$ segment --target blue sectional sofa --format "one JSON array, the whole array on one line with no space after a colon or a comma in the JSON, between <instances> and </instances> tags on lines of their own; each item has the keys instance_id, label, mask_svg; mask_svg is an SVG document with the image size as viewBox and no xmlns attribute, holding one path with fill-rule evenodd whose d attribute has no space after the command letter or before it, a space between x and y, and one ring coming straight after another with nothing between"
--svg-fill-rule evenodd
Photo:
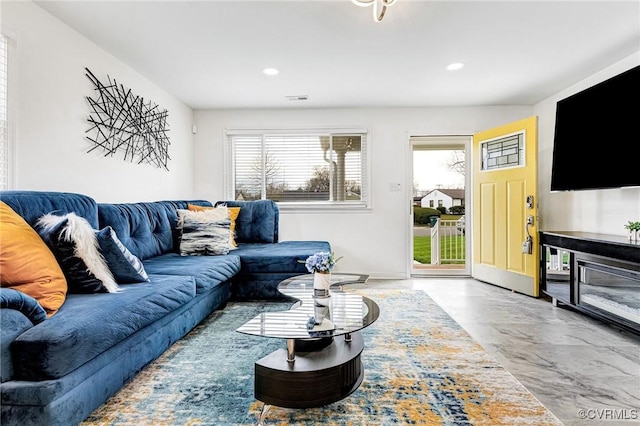
<instances>
[{"instance_id":1,"label":"blue sectional sofa","mask_svg":"<svg viewBox=\"0 0 640 426\"><path fill-rule=\"evenodd\" d=\"M222 308L231 299L281 297L276 288L279 282L289 277L308 272L300 261L317 251L331 251L327 241L278 241L278 205L268 200L224 203L241 208L236 223L237 248L224 255L208 256L183 256L178 253L179 231L176 227L179 209L187 209L188 204L214 206L207 200L182 200L113 204L100 204L87 195L59 192L21 191L0 191L0 199L35 228L39 217L52 212L62 215L72 212L84 218L97 230L110 226L129 251L140 259L149 278L148 282L120 284L120 293L67 294L64 303L55 314L44 320L30 317L38 308L36 300L17 291L3 287L0 295L1 425L77 425L147 365L214 311Z\"/></svg>"}]
</instances>

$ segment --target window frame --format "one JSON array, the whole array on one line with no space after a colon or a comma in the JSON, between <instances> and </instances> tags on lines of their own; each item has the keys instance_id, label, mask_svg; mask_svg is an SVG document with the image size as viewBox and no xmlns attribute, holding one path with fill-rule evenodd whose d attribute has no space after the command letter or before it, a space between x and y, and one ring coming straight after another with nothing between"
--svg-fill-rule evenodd
<instances>
[{"instance_id":1,"label":"window frame","mask_svg":"<svg viewBox=\"0 0 640 426\"><path fill-rule=\"evenodd\" d=\"M276 201L280 210L302 212L316 212L321 211L342 212L365 211L371 209L371 172L370 131L363 127L357 126L355 127L313 127L291 128L235 128L225 129L224 134L225 138L224 151L225 164L224 169L224 191L226 199L235 199L235 178L234 137L240 136L249 137L260 137L264 141L264 137L273 136L314 135L333 136L362 135L361 156L362 154L360 175L361 181L361 200L325 201ZM263 187L261 193L261 199L265 199L267 190Z\"/></svg>"},{"instance_id":2,"label":"window frame","mask_svg":"<svg viewBox=\"0 0 640 426\"><path fill-rule=\"evenodd\" d=\"M16 45L15 37L9 32L3 30L0 35L5 40L6 46L6 56L4 59L6 62L6 78L5 94L6 110L5 129L6 133L4 142L5 146L1 148L6 150L5 164L6 172L6 186L5 188L0 180L0 190L10 190L15 188L15 149L13 121L13 107L10 98L15 88L13 84L15 72L15 61L10 60Z\"/></svg>"}]
</instances>

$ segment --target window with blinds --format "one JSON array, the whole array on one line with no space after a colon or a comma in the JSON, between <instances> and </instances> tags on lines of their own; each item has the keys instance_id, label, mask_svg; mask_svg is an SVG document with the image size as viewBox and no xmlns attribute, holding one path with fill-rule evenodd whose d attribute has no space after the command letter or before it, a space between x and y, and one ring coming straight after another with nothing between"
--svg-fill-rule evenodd
<instances>
[{"instance_id":1,"label":"window with blinds","mask_svg":"<svg viewBox=\"0 0 640 426\"><path fill-rule=\"evenodd\" d=\"M10 175L9 170L10 165L9 160L9 141L7 105L8 101L7 97L8 91L8 40L3 34L0 38L0 190L4 190L9 189L9 179Z\"/></svg>"},{"instance_id":2,"label":"window with blinds","mask_svg":"<svg viewBox=\"0 0 640 426\"><path fill-rule=\"evenodd\" d=\"M269 132L245 133L231 131L229 135L229 151L231 155L230 171L227 176L229 184L228 195L237 200L271 199L285 206L298 204L323 206L328 205L366 207L368 198L368 185L366 161L367 148L365 132L298 132L294 134Z\"/></svg>"}]
</instances>

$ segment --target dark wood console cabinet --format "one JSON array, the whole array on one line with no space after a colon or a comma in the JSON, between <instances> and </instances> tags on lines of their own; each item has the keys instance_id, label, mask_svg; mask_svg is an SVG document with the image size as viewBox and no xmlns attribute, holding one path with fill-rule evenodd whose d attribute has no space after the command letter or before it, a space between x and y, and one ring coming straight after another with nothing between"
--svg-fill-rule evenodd
<instances>
[{"instance_id":1,"label":"dark wood console cabinet","mask_svg":"<svg viewBox=\"0 0 640 426\"><path fill-rule=\"evenodd\" d=\"M540 288L543 293L550 297L555 306L566 306L640 335L640 243L624 237L603 234L567 231L539 231L540 251Z\"/></svg>"}]
</instances>

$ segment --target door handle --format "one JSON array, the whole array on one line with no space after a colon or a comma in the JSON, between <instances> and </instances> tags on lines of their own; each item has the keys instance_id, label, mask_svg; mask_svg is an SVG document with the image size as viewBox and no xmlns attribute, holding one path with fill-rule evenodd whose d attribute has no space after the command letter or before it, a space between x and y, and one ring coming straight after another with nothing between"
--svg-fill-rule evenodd
<instances>
[{"instance_id":1,"label":"door handle","mask_svg":"<svg viewBox=\"0 0 640 426\"><path fill-rule=\"evenodd\" d=\"M534 217L530 214L527 218L525 228L526 238L522 245L522 254L533 254L533 240L531 235L529 231L529 227L534 225Z\"/></svg>"}]
</instances>

